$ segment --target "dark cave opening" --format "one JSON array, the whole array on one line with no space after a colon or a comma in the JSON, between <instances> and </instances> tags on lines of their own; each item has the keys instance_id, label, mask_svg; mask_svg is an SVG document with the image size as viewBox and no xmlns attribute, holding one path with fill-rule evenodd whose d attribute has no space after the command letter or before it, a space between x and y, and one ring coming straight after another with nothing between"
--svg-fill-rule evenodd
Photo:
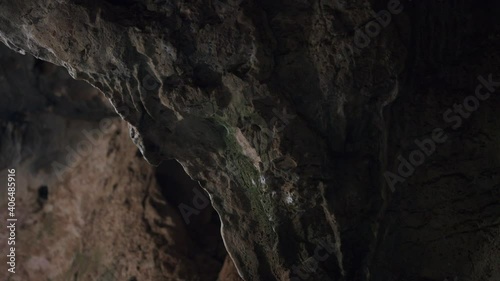
<instances>
[{"instance_id":1,"label":"dark cave opening","mask_svg":"<svg viewBox=\"0 0 500 281\"><path fill-rule=\"evenodd\" d=\"M177 210L183 221L193 242L195 243L199 251L203 251L216 260L220 262L221 268L227 255L222 239L220 231L221 223L218 215L210 203L209 196L200 186L198 182L191 179L184 170L181 164L174 160L168 160L161 163L155 170L155 175L161 192L164 198Z\"/></svg>"}]
</instances>

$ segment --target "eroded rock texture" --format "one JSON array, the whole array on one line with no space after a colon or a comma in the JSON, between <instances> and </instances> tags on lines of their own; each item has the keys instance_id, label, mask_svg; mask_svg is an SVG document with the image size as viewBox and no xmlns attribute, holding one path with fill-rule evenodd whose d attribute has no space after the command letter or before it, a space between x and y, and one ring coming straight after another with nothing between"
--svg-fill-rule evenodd
<instances>
[{"instance_id":1,"label":"eroded rock texture","mask_svg":"<svg viewBox=\"0 0 500 281\"><path fill-rule=\"evenodd\" d=\"M15 168L17 177L16 207L17 227L15 275L10 273L2 266L1 280L21 281L114 280L216 280L219 274L233 275L237 272L228 260L219 231L219 224L212 208L207 208L186 224L178 210L175 200L191 202L191 198L171 197L172 190L189 194L196 186L181 179L189 178L175 162L166 162L166 170L157 170L144 160L129 137L127 125L116 116L97 90L84 82L72 79L63 68L15 53L5 47L0 47L0 81L3 100L0 119L0 180L6 182L7 169ZM0 251L8 254L7 231L0 231ZM0 209L7 210L7 193L0 194ZM8 213L1 211L0 219L5 222ZM0 262L5 266L8 259L3 253Z\"/></svg>"},{"instance_id":2,"label":"eroded rock texture","mask_svg":"<svg viewBox=\"0 0 500 281\"><path fill-rule=\"evenodd\" d=\"M131 127L131 136L149 162L155 165L166 159L177 159L190 176L199 182L209 194L222 222L222 233L226 248L244 280L481 280L499 280L499 248L498 137L499 125L495 120L500 98L492 93L457 129L442 114L475 92L478 75L499 77L499 59L495 49L499 42L498 4L493 0L479 3L452 0L404 2L400 5L383 1L134 1L45 1L8 0L0 2L0 38L12 49L24 51L67 68L74 78L85 80L101 90ZM414 140L428 137L439 126L448 137L393 193L384 176L385 171L397 171L401 155L406 158L416 147ZM381 9L392 11L390 23L377 34L367 25ZM358 38L357 27L376 35L367 43Z\"/></svg>"}]
</instances>

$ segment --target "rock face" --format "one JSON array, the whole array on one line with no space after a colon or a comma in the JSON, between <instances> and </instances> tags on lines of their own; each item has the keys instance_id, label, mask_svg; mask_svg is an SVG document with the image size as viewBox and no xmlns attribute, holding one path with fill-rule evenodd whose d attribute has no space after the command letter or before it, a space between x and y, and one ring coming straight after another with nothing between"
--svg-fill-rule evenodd
<instances>
[{"instance_id":1,"label":"rock face","mask_svg":"<svg viewBox=\"0 0 500 281\"><path fill-rule=\"evenodd\" d=\"M213 221L213 209L208 207L186 224L176 206L184 199L180 196L172 198L170 190L192 192L192 182L181 182L186 176L176 163L168 162L163 165L164 170L154 168L143 159L129 137L127 125L115 115L97 90L86 83L72 79L63 68L15 53L5 47L0 47L2 103L0 122L0 181L6 182L7 169L16 168L17 187L15 212L17 217L16 258L16 273L11 275L4 266L1 275L3 280L21 281L74 280L216 280L220 272L231 274L231 264L225 261L227 255L219 231L219 223ZM0 262L6 265L9 244L1 242L0 247ZM0 194L0 209L7 210L7 193ZM6 242L8 233L1 230L0 240ZM0 219L5 222L8 213L1 211Z\"/></svg>"},{"instance_id":2,"label":"rock face","mask_svg":"<svg viewBox=\"0 0 500 281\"><path fill-rule=\"evenodd\" d=\"M11 48L66 67L73 77L87 81L104 93L124 120L130 124L130 135L146 159L154 165L175 158L190 176L210 194L212 204L220 217L225 245L240 275L246 280L446 280L496 280L500 279L499 262L499 123L494 120L500 100L494 92L499 87L499 58L495 48L499 42L498 2L490 0L475 4L464 1L292 1L106 1L70 0L48 1L7 0L0 3L0 39Z\"/></svg>"}]
</instances>

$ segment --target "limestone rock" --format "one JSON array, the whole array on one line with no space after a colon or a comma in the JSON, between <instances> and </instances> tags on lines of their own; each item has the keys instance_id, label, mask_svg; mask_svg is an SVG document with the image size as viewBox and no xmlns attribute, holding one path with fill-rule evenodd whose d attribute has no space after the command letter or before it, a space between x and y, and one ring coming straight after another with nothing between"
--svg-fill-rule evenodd
<instances>
[{"instance_id":1,"label":"limestone rock","mask_svg":"<svg viewBox=\"0 0 500 281\"><path fill-rule=\"evenodd\" d=\"M6 0L0 3L0 39L11 48L66 67L73 77L87 81L96 87L110 100L121 117L130 124L132 138L148 161L156 165L167 159L177 159L190 176L208 192L222 223L222 234L227 250L244 280L441 280L458 277L464 280L498 280L499 243L498 164L499 123L495 122L499 99L493 95L463 121L458 131L442 114L475 92L479 75L498 81L499 59L496 49L499 42L498 3L492 0L475 3L463 1L309 1L178 1L132 0L128 1ZM417 148L414 140L428 138L435 128L443 128L448 140L440 146L415 169L394 187L386 181L385 171L397 171L401 159ZM381 11L390 22L375 24L374 13ZM293 160L281 165L283 157Z\"/></svg>"}]
</instances>

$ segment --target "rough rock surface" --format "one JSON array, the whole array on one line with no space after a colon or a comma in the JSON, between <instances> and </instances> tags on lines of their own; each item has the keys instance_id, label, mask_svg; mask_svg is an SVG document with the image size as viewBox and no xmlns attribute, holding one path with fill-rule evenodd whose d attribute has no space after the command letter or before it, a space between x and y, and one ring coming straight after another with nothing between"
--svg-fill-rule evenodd
<instances>
[{"instance_id":1,"label":"rough rock surface","mask_svg":"<svg viewBox=\"0 0 500 281\"><path fill-rule=\"evenodd\" d=\"M0 3L0 38L11 48L66 67L74 78L86 80L104 93L131 127L131 136L149 162L155 165L166 159L177 159L190 176L199 182L211 196L212 204L220 216L225 245L241 276L248 280L499 280L499 247L499 123L494 120L500 99L493 94L456 128L442 116L445 111L475 92L478 75L499 77L499 58L495 48L499 42L498 3L492 0L475 3L459 0L403 2L402 6L392 6L384 1L258 1L182 1L130 0L126 1L52 0L47 1L5 0ZM430 137L435 128L443 128L447 138L393 193L384 176L385 171L397 171L400 159L417 148L414 141ZM389 25L366 43L359 38L358 27L366 31L376 12L383 9L394 10Z\"/></svg>"},{"instance_id":2,"label":"rough rock surface","mask_svg":"<svg viewBox=\"0 0 500 281\"><path fill-rule=\"evenodd\" d=\"M17 231L16 252L17 256L16 273L12 275L2 265L1 280L21 281L114 280L217 280L220 271L231 275L231 266L224 260L227 256L219 232L219 221L213 221L213 209L207 208L186 225L172 199L183 200L180 196L171 198L169 190L191 192L192 186L179 180L187 177L174 161L165 164L166 170L161 171L146 163L129 137L127 125L114 114L96 89L83 82L72 79L63 68L39 61L30 56L21 56L2 46L0 50L0 87L3 100L0 119L0 181L6 182L7 169L16 168L17 182L16 203ZM7 264L7 233L3 228L0 232L0 263ZM7 195L3 191L0 195L0 210L7 210ZM6 212L1 211L0 220L6 221Z\"/></svg>"}]
</instances>

